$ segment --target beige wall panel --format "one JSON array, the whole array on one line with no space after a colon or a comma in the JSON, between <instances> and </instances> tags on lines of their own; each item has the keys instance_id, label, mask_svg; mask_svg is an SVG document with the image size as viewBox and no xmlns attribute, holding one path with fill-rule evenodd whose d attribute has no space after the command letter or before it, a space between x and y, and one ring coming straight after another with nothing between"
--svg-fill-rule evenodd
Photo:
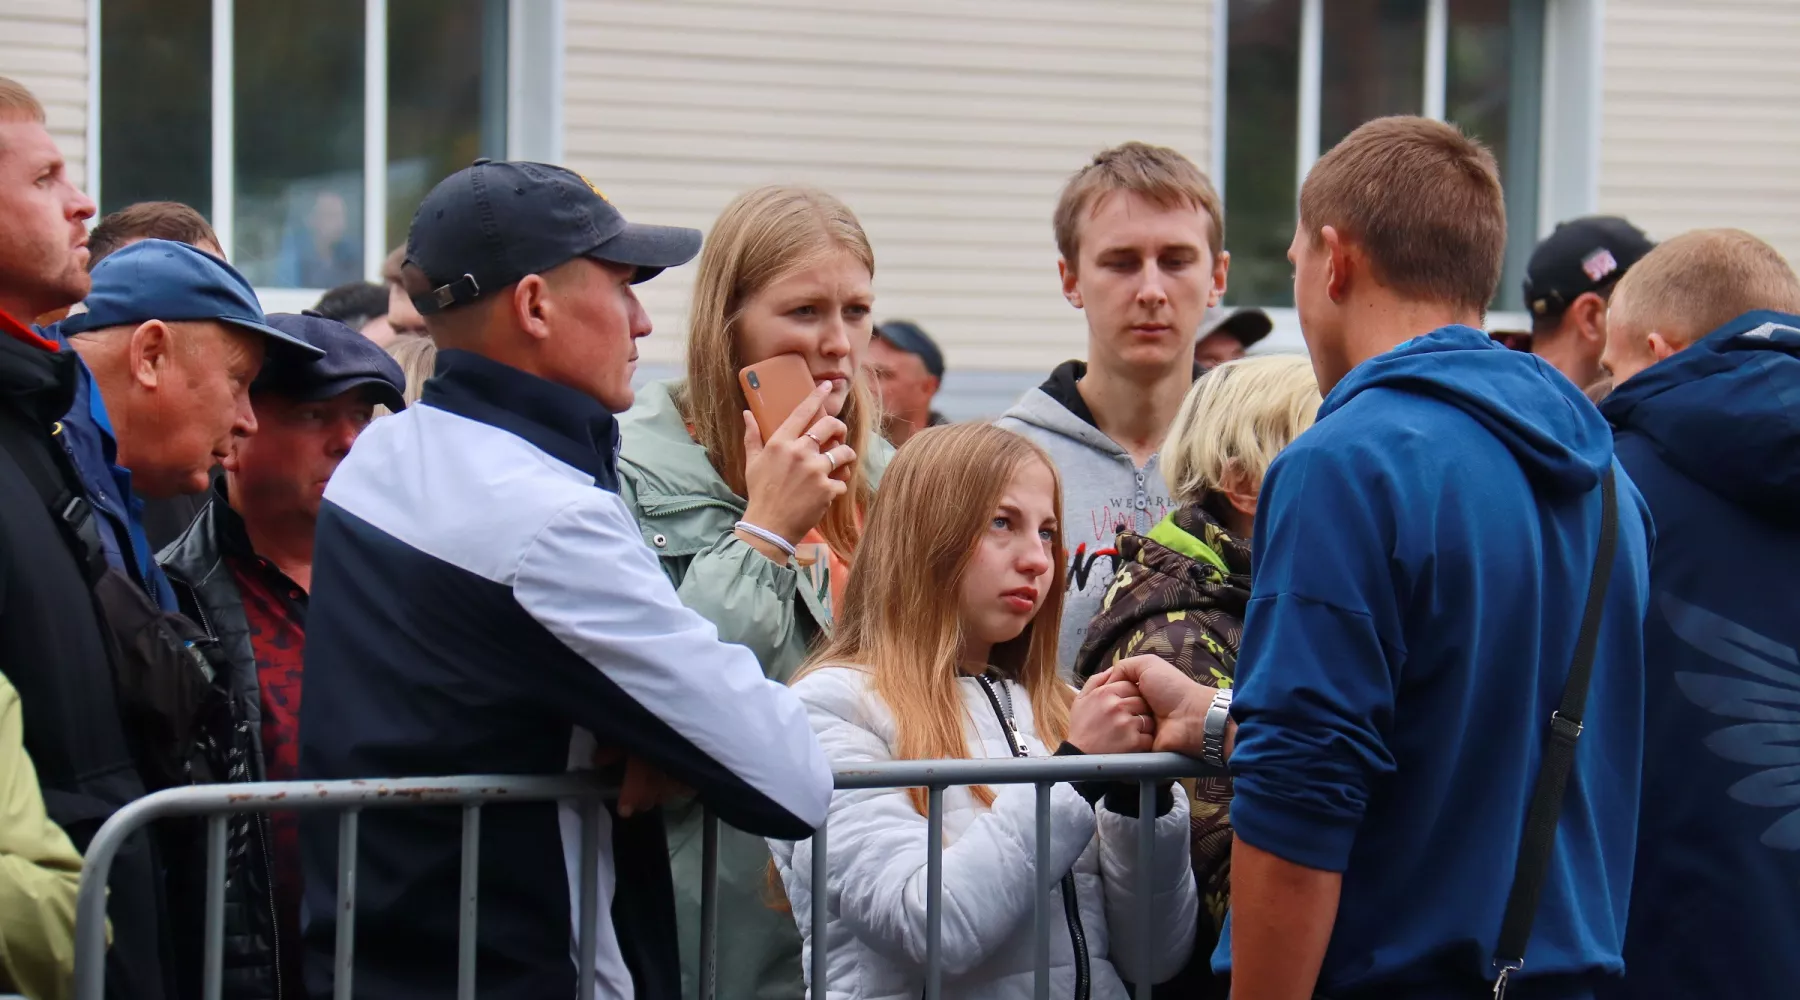
<instances>
[{"instance_id":1,"label":"beige wall panel","mask_svg":"<svg viewBox=\"0 0 1800 1000\"><path fill-rule=\"evenodd\" d=\"M1172 145L1207 166L1211 150L1213 6L1208 0L994 0L893 0L879 4L814 0L566 0L565 159L593 179L631 218L707 228L731 196L769 181L814 183L844 198L860 216L877 250L877 316L915 318L939 339L955 369L1038 369L1085 352L1085 325L1058 292L1050 217L1061 182L1099 148L1132 138ZM642 289L659 332L643 345L646 362L679 362L692 267L667 274Z\"/></svg>"}]
</instances>

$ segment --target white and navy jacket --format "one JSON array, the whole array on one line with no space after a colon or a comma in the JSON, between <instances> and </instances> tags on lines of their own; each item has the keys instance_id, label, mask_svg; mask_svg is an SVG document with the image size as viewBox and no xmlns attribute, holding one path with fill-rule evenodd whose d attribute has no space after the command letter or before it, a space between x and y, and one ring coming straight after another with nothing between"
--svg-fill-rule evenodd
<instances>
[{"instance_id":1,"label":"white and navy jacket","mask_svg":"<svg viewBox=\"0 0 1800 1000\"><path fill-rule=\"evenodd\" d=\"M329 483L319 521L307 641L299 766L304 778L327 779L490 773L545 774L589 766L597 742L643 758L689 786L729 824L765 836L804 837L826 816L832 777L798 698L764 676L751 652L719 641L713 624L681 604L615 489L616 423L602 405L582 394L470 353L446 350L420 404L369 427ZM361 998L450 996L455 979L461 837L458 809L367 810L360 819L354 992ZM483 997L571 997L575 992L580 823L573 805L494 805L482 813L477 986ZM660 812L603 822L598 997L674 998L680 994L672 890ZM328 993L336 932L336 817L310 813L302 822L308 988L313 996Z\"/></svg>"}]
</instances>

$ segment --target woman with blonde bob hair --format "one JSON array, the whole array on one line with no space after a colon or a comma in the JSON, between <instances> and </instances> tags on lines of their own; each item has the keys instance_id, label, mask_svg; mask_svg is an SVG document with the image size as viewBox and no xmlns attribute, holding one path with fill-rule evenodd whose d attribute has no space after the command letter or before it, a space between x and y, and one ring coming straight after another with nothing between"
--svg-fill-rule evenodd
<instances>
[{"instance_id":1,"label":"woman with blonde bob hair","mask_svg":"<svg viewBox=\"0 0 1800 1000\"><path fill-rule=\"evenodd\" d=\"M1124 532L1118 539L1119 568L1075 664L1079 679L1095 676L1122 659L1142 655L1160 656L1208 687L1230 688L1250 591L1251 535L1261 482L1275 456L1311 424L1322 401L1310 362L1304 356L1272 355L1236 360L1216 367L1194 383L1172 423L1162 450L1165 472L1178 507L1144 537ZM1229 818L1230 784L1222 779L1201 779L1191 784L1193 867L1205 905L1194 959L1171 992L1200 1000L1227 997L1230 983L1211 974L1209 962L1227 908L1231 833Z\"/></svg>"},{"instance_id":2,"label":"woman with blonde bob hair","mask_svg":"<svg viewBox=\"0 0 1800 1000\"><path fill-rule=\"evenodd\" d=\"M835 633L793 683L835 768L896 759L988 758L1142 751L1151 746L1149 710L1128 683L1096 683L1079 696L1058 677L1056 650L1065 580L1058 476L1044 450L1023 437L987 424L926 429L899 453L875 502ZM1145 927L1137 892L1137 790L1058 785L1051 790L1051 858L1060 882L1050 968L1052 995L1125 1000L1121 979L1154 982L1173 976L1188 956L1198 904L1188 864L1186 801L1164 789L1158 799L1151 924ZM926 959L927 797L925 788L838 791L828 813L829 884L823 892L811 884L811 842L770 842L800 932L810 934L812 905L828 906L828 958L830 995L909 999L922 991ZM1034 785L950 787L943 798L943 996L959 998L1027 997L1033 992L1036 814ZM1150 969L1132 967L1138 952L1113 943L1153 936Z\"/></svg>"},{"instance_id":3,"label":"woman with blonde bob hair","mask_svg":"<svg viewBox=\"0 0 1800 1000\"><path fill-rule=\"evenodd\" d=\"M774 185L745 192L727 206L708 235L700 257L689 317L686 378L647 385L621 419L620 490L683 602L713 622L721 639L752 649L769 678L786 681L830 626L834 598L840 600L873 490L891 450L871 432L871 404L859 370L872 332L874 258L868 239L851 209L830 195L810 188ZM791 921L765 905L767 846L760 838L725 829L720 842L719 997L725 1000L797 995L801 988L800 939ZM697 995L701 849L701 808L691 801L667 807L685 996ZM737 376L741 368L786 354L804 359L816 389L766 441L751 418Z\"/></svg>"}]
</instances>

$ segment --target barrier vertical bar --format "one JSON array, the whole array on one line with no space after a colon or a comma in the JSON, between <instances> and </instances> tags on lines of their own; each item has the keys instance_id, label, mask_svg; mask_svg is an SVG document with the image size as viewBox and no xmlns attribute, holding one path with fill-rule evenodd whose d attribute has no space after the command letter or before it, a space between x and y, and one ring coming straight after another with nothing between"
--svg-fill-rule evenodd
<instances>
[{"instance_id":1,"label":"barrier vertical bar","mask_svg":"<svg viewBox=\"0 0 1800 1000\"><path fill-rule=\"evenodd\" d=\"M700 945L700 1000L713 1000L716 992L717 964L719 821L709 808L703 811L703 846Z\"/></svg>"},{"instance_id":2,"label":"barrier vertical bar","mask_svg":"<svg viewBox=\"0 0 1800 1000\"><path fill-rule=\"evenodd\" d=\"M458 969L457 992L458 1000L474 1000L476 993L477 916L478 908L480 853L480 807L477 803L463 806L461 872L461 891L458 942Z\"/></svg>"},{"instance_id":3,"label":"barrier vertical bar","mask_svg":"<svg viewBox=\"0 0 1800 1000\"><path fill-rule=\"evenodd\" d=\"M600 815L605 803L598 799L589 799L582 802L580 873L579 956L578 974L579 1000L592 1000L595 990L598 907L598 884Z\"/></svg>"},{"instance_id":4,"label":"barrier vertical bar","mask_svg":"<svg viewBox=\"0 0 1800 1000\"><path fill-rule=\"evenodd\" d=\"M941 993L941 912L943 853L943 785L930 785L928 796L928 848L926 909L927 955L924 1000L939 1000Z\"/></svg>"},{"instance_id":5,"label":"barrier vertical bar","mask_svg":"<svg viewBox=\"0 0 1800 1000\"><path fill-rule=\"evenodd\" d=\"M1151 972L1153 955L1152 946L1154 935L1150 932L1155 916L1153 895L1155 883L1154 860L1156 809L1155 781L1143 778L1139 783L1139 815L1137 857L1137 890L1143 909L1143 919L1139 926L1139 939L1136 943L1139 967L1136 985L1136 1000L1151 1000L1153 982Z\"/></svg>"},{"instance_id":6,"label":"barrier vertical bar","mask_svg":"<svg viewBox=\"0 0 1800 1000\"><path fill-rule=\"evenodd\" d=\"M811 917L811 963L810 996L817 998L827 996L825 989L828 970L828 887L829 869L827 855L828 819L815 830L812 840Z\"/></svg>"},{"instance_id":7,"label":"barrier vertical bar","mask_svg":"<svg viewBox=\"0 0 1800 1000\"><path fill-rule=\"evenodd\" d=\"M352 970L354 954L354 937L358 823L360 808L348 808L340 817L339 828L337 904L338 909L334 961L334 1000L352 1000Z\"/></svg>"},{"instance_id":8,"label":"barrier vertical bar","mask_svg":"<svg viewBox=\"0 0 1800 1000\"><path fill-rule=\"evenodd\" d=\"M227 815L222 814L208 817L206 843L206 888L204 918L204 935L203 997L207 1000L220 1000L222 989L225 875L227 846Z\"/></svg>"},{"instance_id":9,"label":"barrier vertical bar","mask_svg":"<svg viewBox=\"0 0 1800 1000\"><path fill-rule=\"evenodd\" d=\"M1048 870L1050 855L1051 783L1039 782L1036 786L1036 840L1034 870L1035 885L1033 908L1034 930L1034 971L1033 992L1034 1000L1049 1000L1049 922L1051 888L1055 881Z\"/></svg>"}]
</instances>

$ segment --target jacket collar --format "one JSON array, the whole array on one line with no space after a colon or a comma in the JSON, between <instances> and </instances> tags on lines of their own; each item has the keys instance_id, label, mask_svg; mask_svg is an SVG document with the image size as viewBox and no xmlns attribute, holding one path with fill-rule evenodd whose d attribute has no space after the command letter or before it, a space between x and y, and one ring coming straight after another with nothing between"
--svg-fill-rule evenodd
<instances>
[{"instance_id":1,"label":"jacket collar","mask_svg":"<svg viewBox=\"0 0 1800 1000\"><path fill-rule=\"evenodd\" d=\"M445 350L438 354L435 376L426 383L421 402L512 433L565 463L593 476L597 485L612 491L617 489L616 459L620 440L616 418L597 401L583 393L465 350Z\"/></svg>"},{"instance_id":2,"label":"jacket collar","mask_svg":"<svg viewBox=\"0 0 1800 1000\"><path fill-rule=\"evenodd\" d=\"M4 310L0 310L0 331L20 342L47 351L55 352L59 349L57 343L44 337L34 328L17 319Z\"/></svg>"}]
</instances>

